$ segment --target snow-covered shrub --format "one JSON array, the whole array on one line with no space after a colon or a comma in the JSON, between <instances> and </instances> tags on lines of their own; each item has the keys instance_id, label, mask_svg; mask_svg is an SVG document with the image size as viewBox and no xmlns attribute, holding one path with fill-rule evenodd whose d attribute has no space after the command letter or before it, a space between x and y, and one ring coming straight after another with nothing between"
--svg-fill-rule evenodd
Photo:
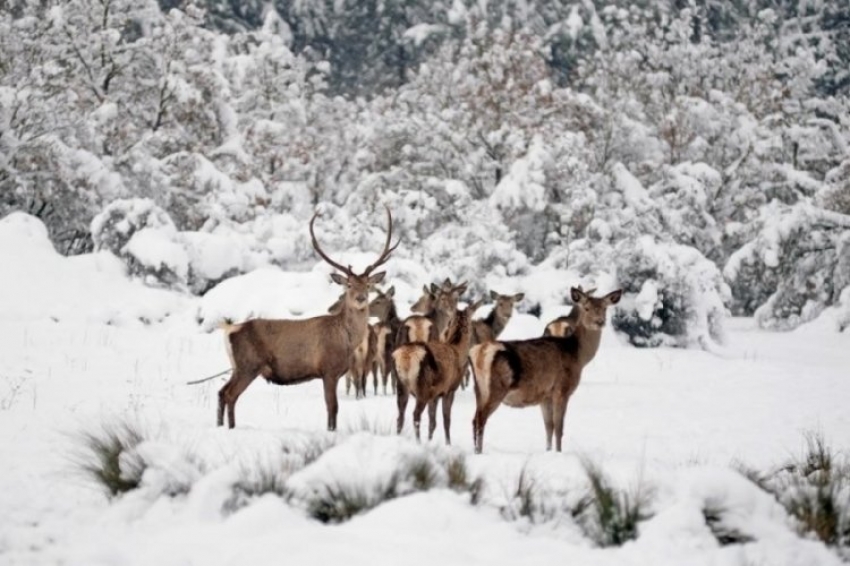
<instances>
[{"instance_id":1,"label":"snow-covered shrub","mask_svg":"<svg viewBox=\"0 0 850 566\"><path fill-rule=\"evenodd\" d=\"M246 267L246 256L240 241L228 236L203 232L184 232L179 234L181 243L186 252L188 265L187 282L190 290L195 294L201 295L221 281L244 272Z\"/></svg>"},{"instance_id":2,"label":"snow-covered shrub","mask_svg":"<svg viewBox=\"0 0 850 566\"><path fill-rule=\"evenodd\" d=\"M677 243L694 246L705 256L716 262L722 255L720 247L721 235L711 211L710 207L722 183L721 174L706 164L686 162L664 168L662 179L651 187L649 193L659 206L659 212L663 220L666 232L670 234Z\"/></svg>"},{"instance_id":3,"label":"snow-covered shrub","mask_svg":"<svg viewBox=\"0 0 850 566\"><path fill-rule=\"evenodd\" d=\"M124 261L131 276L141 278L149 284L183 290L188 289L197 294L201 294L223 279L245 271L247 260L242 240L235 234L215 234L204 232L178 232L170 216L150 199L128 199L117 201L105 208L92 222L92 233L97 249L110 251Z\"/></svg>"},{"instance_id":4,"label":"snow-covered shrub","mask_svg":"<svg viewBox=\"0 0 850 566\"><path fill-rule=\"evenodd\" d=\"M686 347L697 345L705 348L723 339L723 324L726 314L724 303L730 293L717 267L694 248L677 244L656 242L650 235L635 240L620 241L615 250L616 277L627 294L614 312L612 322L615 329L627 335L631 343L637 346L652 347L663 345Z\"/></svg>"},{"instance_id":5,"label":"snow-covered shrub","mask_svg":"<svg viewBox=\"0 0 850 566\"><path fill-rule=\"evenodd\" d=\"M109 250L117 256L121 256L123 250L135 233L145 228L160 229L176 232L176 228L173 221L165 210L155 204L153 200L133 198L117 200L110 204L100 213L95 216L91 223L91 232L96 250Z\"/></svg>"},{"instance_id":6,"label":"snow-covered shrub","mask_svg":"<svg viewBox=\"0 0 850 566\"><path fill-rule=\"evenodd\" d=\"M845 281L838 271L842 222L850 222L850 218L812 207L804 203L790 207L775 202L762 210L761 228L756 237L732 254L724 269L724 275L729 282L733 293L733 313L754 314L760 326L772 329L791 329L818 316L825 307L835 303Z\"/></svg>"},{"instance_id":7,"label":"snow-covered shrub","mask_svg":"<svg viewBox=\"0 0 850 566\"><path fill-rule=\"evenodd\" d=\"M133 234L129 241L121 250L121 256L126 262L131 276L140 278L150 285L184 290L188 284L189 268L189 257L176 232L166 229L143 228Z\"/></svg>"},{"instance_id":8,"label":"snow-covered shrub","mask_svg":"<svg viewBox=\"0 0 850 566\"><path fill-rule=\"evenodd\" d=\"M434 275L433 279L437 280L448 277L456 281L467 281L469 285L470 296L484 296L488 291L485 280L488 275L499 277L521 275L529 268L528 258L517 249L512 242L511 233L500 221L497 215L486 203L476 203L470 206L470 215L475 221L447 224L423 241L413 253L421 253L424 261Z\"/></svg>"}]
</instances>

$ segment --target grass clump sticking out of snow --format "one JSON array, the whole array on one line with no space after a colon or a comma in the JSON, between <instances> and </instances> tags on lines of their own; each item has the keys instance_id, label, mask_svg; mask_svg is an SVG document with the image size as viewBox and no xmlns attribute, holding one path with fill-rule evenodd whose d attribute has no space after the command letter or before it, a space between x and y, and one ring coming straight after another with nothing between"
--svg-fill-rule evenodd
<instances>
[{"instance_id":1,"label":"grass clump sticking out of snow","mask_svg":"<svg viewBox=\"0 0 850 566\"><path fill-rule=\"evenodd\" d=\"M613 487L600 468L588 459L583 462L589 482L588 494L574 507L574 514L586 535L602 547L620 546L629 541L637 538L639 523L648 519L653 515L649 512L650 498L649 494L640 483L636 489L629 491Z\"/></svg>"},{"instance_id":2,"label":"grass clump sticking out of snow","mask_svg":"<svg viewBox=\"0 0 850 566\"><path fill-rule=\"evenodd\" d=\"M850 462L845 455L836 454L826 443L821 434L809 433L806 437L806 449L802 457L792 460L778 472L770 487L770 491L798 523L802 532L812 534L829 546L836 548L845 559L850 558Z\"/></svg>"},{"instance_id":3,"label":"grass clump sticking out of snow","mask_svg":"<svg viewBox=\"0 0 850 566\"><path fill-rule=\"evenodd\" d=\"M145 468L142 460L121 456L128 454L144 440L144 435L138 426L130 423L113 421L108 423L102 423L98 431L81 433L82 449L78 457L80 467L87 476L104 489L109 497L115 497L139 487Z\"/></svg>"},{"instance_id":4,"label":"grass clump sticking out of snow","mask_svg":"<svg viewBox=\"0 0 850 566\"><path fill-rule=\"evenodd\" d=\"M739 463L735 466L739 472L756 485L773 496L796 522L801 534L813 536L835 550L845 560L850 559L850 460L845 453L838 453L831 448L820 433L809 432L805 436L806 447L801 455L790 460L775 471L764 473Z\"/></svg>"},{"instance_id":5,"label":"grass clump sticking out of snow","mask_svg":"<svg viewBox=\"0 0 850 566\"><path fill-rule=\"evenodd\" d=\"M452 449L414 444L408 439L395 436L376 436L365 433L359 433L347 439L313 464L294 476L290 484L293 501L300 501L310 516L324 523L339 523L394 499L415 493L424 492L434 489L449 489L461 493L468 493L472 504L479 504L482 490L482 480L471 478L464 454Z\"/></svg>"},{"instance_id":6,"label":"grass clump sticking out of snow","mask_svg":"<svg viewBox=\"0 0 850 566\"><path fill-rule=\"evenodd\" d=\"M512 488L508 503L500 508L500 514L507 520L514 521L523 519L532 524L544 522L554 517L555 512L547 506L546 502L554 500L553 494L546 493L540 487L537 481L529 470L526 462L520 471Z\"/></svg>"},{"instance_id":7,"label":"grass clump sticking out of snow","mask_svg":"<svg viewBox=\"0 0 850 566\"><path fill-rule=\"evenodd\" d=\"M707 501L702 509L703 518L707 526L717 541L722 546L750 543L755 540L752 536L748 535L740 530L728 525L725 519L728 511L723 505L711 501Z\"/></svg>"},{"instance_id":8,"label":"grass clump sticking out of snow","mask_svg":"<svg viewBox=\"0 0 850 566\"><path fill-rule=\"evenodd\" d=\"M425 453L405 459L387 481L378 485L369 487L333 482L326 483L308 502L308 511L311 516L325 523L336 523L345 521L356 515L400 496L416 492L427 491L437 486L440 481L440 471L431 459Z\"/></svg>"}]
</instances>

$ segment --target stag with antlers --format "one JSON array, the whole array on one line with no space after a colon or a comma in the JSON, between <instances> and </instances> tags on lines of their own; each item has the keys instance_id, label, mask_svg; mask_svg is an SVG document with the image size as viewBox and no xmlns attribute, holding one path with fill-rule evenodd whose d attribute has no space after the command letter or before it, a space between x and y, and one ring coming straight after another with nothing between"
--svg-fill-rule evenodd
<instances>
[{"instance_id":1,"label":"stag with antlers","mask_svg":"<svg viewBox=\"0 0 850 566\"><path fill-rule=\"evenodd\" d=\"M385 263L398 244L391 246L392 230L392 215L387 207L388 226L386 241L379 257L360 274L330 258L321 248L314 232L314 223L319 214L314 214L309 225L313 248L322 259L338 271L331 274L332 280L345 288L345 296L340 309L337 313L299 320L252 319L240 324L224 324L226 341L233 366L231 377L219 392L217 424L223 426L226 407L229 428L235 427L235 405L239 397L258 375L275 384L288 385L319 379L323 380L328 430L336 430L338 408L337 391L338 380L349 369L354 350L366 337L369 312L369 291L384 279L385 272L372 272Z\"/></svg>"}]
</instances>

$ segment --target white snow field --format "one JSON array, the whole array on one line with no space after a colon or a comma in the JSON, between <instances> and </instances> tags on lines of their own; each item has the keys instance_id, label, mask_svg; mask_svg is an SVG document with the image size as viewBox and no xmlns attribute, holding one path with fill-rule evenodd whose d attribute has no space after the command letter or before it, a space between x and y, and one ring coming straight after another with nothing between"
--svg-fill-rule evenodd
<instances>
[{"instance_id":1,"label":"white snow field","mask_svg":"<svg viewBox=\"0 0 850 566\"><path fill-rule=\"evenodd\" d=\"M281 316L320 314L338 295L323 266L306 273L258 272L226 282L200 300L149 288L125 278L119 261L107 254L65 258L53 252L43 226L28 216L12 215L0 221L0 552L0 564L133 565L423 564L764 565L839 565L838 555L819 542L800 536L783 508L730 466L736 460L767 471L803 451L805 432L818 432L837 450L850 447L850 334L836 332L831 312L789 334L763 332L749 319L729 320L726 347L716 352L675 349L634 349L608 330L567 411L564 453L546 453L540 410L499 408L487 425L483 455L472 454L471 423L475 400L470 389L458 393L453 414L451 451L443 448L441 424L432 442L417 446L408 423L402 437L395 436L396 398L381 394L357 401L340 387L339 432L327 433L321 381L280 388L258 378L238 401L236 430L215 427L217 392L225 377L194 386L185 384L229 367L221 333L207 330L215 316L275 311ZM651 517L640 523L638 538L619 547L599 548L567 513L552 513L546 521L518 517L512 500L521 471L554 507L558 497L577 500L588 486L582 459L593 460L617 487L640 488L649 496ZM351 486L365 491L381 489L400 462L412 457L441 458L464 455L471 476L485 478L481 503L472 506L468 494L439 488L393 499L340 524L327 525L311 517L302 502L323 485ZM139 488L111 500L80 468L81 433L97 433L103 424L117 421L139 426L146 438L133 454L148 465ZM300 446L329 447L316 461L286 478L289 499L270 494L234 501L233 486L242 478L284 468ZM709 503L722 509L728 525L746 534L751 542L721 546L706 524L701 510ZM517 314L506 332L506 338L538 335L546 321ZM405 311L420 284L401 285L400 310Z\"/></svg>"}]
</instances>

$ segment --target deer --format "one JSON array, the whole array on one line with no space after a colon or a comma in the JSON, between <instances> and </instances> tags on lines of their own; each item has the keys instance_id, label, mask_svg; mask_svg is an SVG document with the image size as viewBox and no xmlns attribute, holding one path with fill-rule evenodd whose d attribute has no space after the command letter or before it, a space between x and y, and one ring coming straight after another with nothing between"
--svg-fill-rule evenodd
<instances>
[{"instance_id":1,"label":"deer","mask_svg":"<svg viewBox=\"0 0 850 566\"><path fill-rule=\"evenodd\" d=\"M345 377L345 387L346 395L350 394L351 387L354 385L356 400L366 396L366 390L367 376L373 369L377 346L378 336L375 326L368 324L366 334L361 342L354 348ZM342 293L337 300L327 311L331 314L337 314L343 307L346 294Z\"/></svg>"},{"instance_id":2,"label":"deer","mask_svg":"<svg viewBox=\"0 0 850 566\"><path fill-rule=\"evenodd\" d=\"M396 340L396 346L413 342L420 342L435 341L441 338L452 319L456 315L458 299L467 287L466 282L455 286L448 278L439 286L432 283L430 287L423 285L423 296L410 308L415 314L406 318L400 327Z\"/></svg>"},{"instance_id":3,"label":"deer","mask_svg":"<svg viewBox=\"0 0 850 566\"><path fill-rule=\"evenodd\" d=\"M557 318L548 323L545 328L543 336L559 336L564 337L572 334L575 328L579 323L579 317L580 311L579 307L574 304L572 308L568 314ZM585 294L592 295L596 292L596 288L590 288ZM577 288L581 290L580 284Z\"/></svg>"},{"instance_id":4,"label":"deer","mask_svg":"<svg viewBox=\"0 0 850 566\"><path fill-rule=\"evenodd\" d=\"M496 340L512 317L514 306L524 298L524 293L519 293L512 295L504 295L490 289L490 298L496 303L487 317L473 321L471 342L471 346L490 341ZM465 371L462 386L465 389L468 384L470 372Z\"/></svg>"},{"instance_id":5,"label":"deer","mask_svg":"<svg viewBox=\"0 0 850 566\"><path fill-rule=\"evenodd\" d=\"M579 310L578 323L569 336L547 336L525 340L488 342L471 348L470 355L474 371L476 408L473 424L473 438L476 453L482 453L484 431L487 420L501 404L517 408L540 405L545 426L547 451L552 449L552 440L554 434L556 451L561 451L565 417L568 401L579 385L583 369L594 359L599 346L608 307L619 302L622 295L622 289L615 290L600 298L595 298L575 287L571 289L571 297Z\"/></svg>"},{"instance_id":6,"label":"deer","mask_svg":"<svg viewBox=\"0 0 850 566\"><path fill-rule=\"evenodd\" d=\"M436 426L436 412L438 403L442 398L443 422L446 444L451 445L450 427L451 423L451 411L455 393L460 385L466 365L471 335L471 317L480 305L479 301L458 312L449 325L444 341L415 342L399 346L392 353L393 360L398 372L398 387L397 398L398 410L397 431L400 435L403 428L405 414L410 394L416 398L416 403L413 413L413 421L417 440L420 440L420 422L422 413L427 405L429 416L428 440L432 439Z\"/></svg>"},{"instance_id":7,"label":"deer","mask_svg":"<svg viewBox=\"0 0 850 566\"><path fill-rule=\"evenodd\" d=\"M314 232L314 224L319 213L314 214L309 224L312 245L319 257L336 270L331 275L332 281L345 287L345 297L339 312L300 320L282 319L252 319L238 324L224 323L223 328L227 347L232 363L232 372L229 380L219 391L217 425L222 427L226 408L229 428L235 428L235 405L239 397L258 375L275 384L290 385L318 379L323 381L328 431L336 430L338 408L337 387L339 379L349 368L354 350L367 334L369 291L384 280L385 272L373 272L387 261L400 242L391 246L393 222L389 208L387 208L388 225L386 241L379 257L359 274L332 259L322 250Z\"/></svg>"},{"instance_id":8,"label":"deer","mask_svg":"<svg viewBox=\"0 0 850 566\"><path fill-rule=\"evenodd\" d=\"M372 301L369 306L370 315L378 318L378 322L374 325L376 336L376 346L373 364L373 382L376 396L378 384L378 374L380 373L384 394L387 395L387 382L391 381L392 393L396 394L397 376L391 357L392 352L395 348L397 336L402 323L398 316L394 300L395 288L391 287L385 292L376 289L377 296Z\"/></svg>"}]
</instances>

